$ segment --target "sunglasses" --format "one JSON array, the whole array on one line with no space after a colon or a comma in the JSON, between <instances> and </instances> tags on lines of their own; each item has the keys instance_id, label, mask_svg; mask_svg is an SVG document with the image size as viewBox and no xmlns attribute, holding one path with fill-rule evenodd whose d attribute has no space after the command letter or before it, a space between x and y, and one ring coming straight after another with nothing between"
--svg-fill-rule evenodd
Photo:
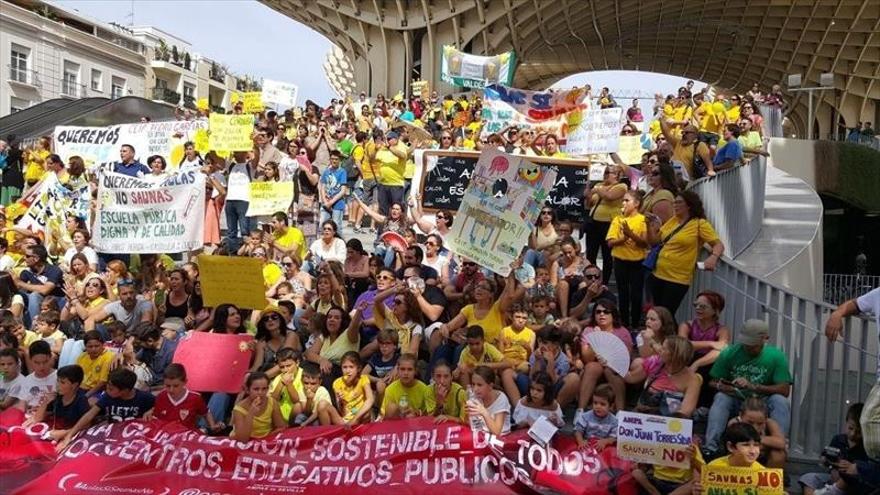
<instances>
[{"instance_id":1,"label":"sunglasses","mask_svg":"<svg viewBox=\"0 0 880 495\"><path fill-rule=\"evenodd\" d=\"M436 243L432 241L426 241L424 244L427 246L437 246L437 243Z\"/></svg>"},{"instance_id":2,"label":"sunglasses","mask_svg":"<svg viewBox=\"0 0 880 495\"><path fill-rule=\"evenodd\" d=\"M597 315L603 314L607 315L611 315L613 313L609 310L605 309L597 309L593 312Z\"/></svg>"},{"instance_id":3,"label":"sunglasses","mask_svg":"<svg viewBox=\"0 0 880 495\"><path fill-rule=\"evenodd\" d=\"M704 310L706 309L710 309L711 307L710 305L699 303L694 303L693 306L696 309Z\"/></svg>"},{"instance_id":4,"label":"sunglasses","mask_svg":"<svg viewBox=\"0 0 880 495\"><path fill-rule=\"evenodd\" d=\"M252 255L252 257L262 257L266 256L266 253L262 252L253 252Z\"/></svg>"},{"instance_id":5,"label":"sunglasses","mask_svg":"<svg viewBox=\"0 0 880 495\"><path fill-rule=\"evenodd\" d=\"M101 285L98 283L88 283L84 285L86 286L84 287L88 287L101 288Z\"/></svg>"},{"instance_id":6,"label":"sunglasses","mask_svg":"<svg viewBox=\"0 0 880 495\"><path fill-rule=\"evenodd\" d=\"M542 215L552 215L553 212L551 211L546 211L546 210L541 212Z\"/></svg>"},{"instance_id":7,"label":"sunglasses","mask_svg":"<svg viewBox=\"0 0 880 495\"><path fill-rule=\"evenodd\" d=\"M267 315L262 318L263 321L267 321L280 320L281 316L276 313L272 313L268 315Z\"/></svg>"},{"instance_id":8,"label":"sunglasses","mask_svg":"<svg viewBox=\"0 0 880 495\"><path fill-rule=\"evenodd\" d=\"M121 287L130 286L134 285L134 280L128 279L124 279L117 281L117 287Z\"/></svg>"},{"instance_id":9,"label":"sunglasses","mask_svg":"<svg viewBox=\"0 0 880 495\"><path fill-rule=\"evenodd\" d=\"M287 267L292 266L295 264L291 262L282 262L281 265Z\"/></svg>"},{"instance_id":10,"label":"sunglasses","mask_svg":"<svg viewBox=\"0 0 880 495\"><path fill-rule=\"evenodd\" d=\"M601 276L602 275L592 274L588 274L583 276L586 277L584 278L591 280L596 280L600 278Z\"/></svg>"},{"instance_id":11,"label":"sunglasses","mask_svg":"<svg viewBox=\"0 0 880 495\"><path fill-rule=\"evenodd\" d=\"M377 277L377 280L395 280L395 278L391 276L385 275L381 275Z\"/></svg>"}]
</instances>

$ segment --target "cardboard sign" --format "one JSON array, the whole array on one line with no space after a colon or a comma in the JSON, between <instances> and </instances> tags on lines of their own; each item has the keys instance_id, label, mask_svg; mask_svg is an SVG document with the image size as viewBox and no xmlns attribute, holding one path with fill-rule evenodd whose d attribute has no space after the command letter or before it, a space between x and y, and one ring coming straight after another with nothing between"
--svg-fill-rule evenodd
<instances>
[{"instance_id":1,"label":"cardboard sign","mask_svg":"<svg viewBox=\"0 0 880 495\"><path fill-rule=\"evenodd\" d=\"M214 150L221 151L247 151L252 149L254 145L252 140L253 128L253 118L249 115L222 114L212 113L209 118L209 147Z\"/></svg>"},{"instance_id":2,"label":"cardboard sign","mask_svg":"<svg viewBox=\"0 0 880 495\"><path fill-rule=\"evenodd\" d=\"M710 466L711 464L703 467L701 473L701 484L704 493L711 494L738 495L783 495L784 491L783 470L779 469L768 469L754 470L747 468Z\"/></svg>"},{"instance_id":3,"label":"cardboard sign","mask_svg":"<svg viewBox=\"0 0 880 495\"><path fill-rule=\"evenodd\" d=\"M173 253L189 251L203 247L204 240L205 196L205 175L197 170L189 169L177 174L163 177L159 181L151 177L137 178L106 171L100 178L98 193L98 210L92 232L92 244L98 252L121 253Z\"/></svg>"},{"instance_id":4,"label":"cardboard sign","mask_svg":"<svg viewBox=\"0 0 880 495\"><path fill-rule=\"evenodd\" d=\"M618 413L617 449L619 457L641 463L654 464L687 469L690 465L690 458L687 453L687 449L692 441L692 420L682 419L622 411Z\"/></svg>"},{"instance_id":5,"label":"cardboard sign","mask_svg":"<svg viewBox=\"0 0 880 495\"><path fill-rule=\"evenodd\" d=\"M263 80L262 101L275 104L285 108L290 108L295 107L298 93L298 86L294 84L266 79Z\"/></svg>"},{"instance_id":6,"label":"cardboard sign","mask_svg":"<svg viewBox=\"0 0 880 495\"><path fill-rule=\"evenodd\" d=\"M179 340L172 362L184 365L187 371L187 388L200 392L213 392L238 393L249 369L253 351L252 347L253 337L248 334L235 335L203 332L190 332Z\"/></svg>"},{"instance_id":7,"label":"cardboard sign","mask_svg":"<svg viewBox=\"0 0 880 495\"><path fill-rule=\"evenodd\" d=\"M264 111L264 105L262 97L263 94L260 90L255 92L247 92L242 95L243 107L243 113L258 113Z\"/></svg>"},{"instance_id":8,"label":"cardboard sign","mask_svg":"<svg viewBox=\"0 0 880 495\"><path fill-rule=\"evenodd\" d=\"M618 141L620 136L622 108L617 108L595 109L584 111L582 120L572 129L564 147L567 152L573 155L583 155L616 152L618 148Z\"/></svg>"},{"instance_id":9,"label":"cardboard sign","mask_svg":"<svg viewBox=\"0 0 880 495\"><path fill-rule=\"evenodd\" d=\"M251 182L249 193L249 204L246 216L250 217L264 215L271 215L277 212L287 212L293 200L294 194L294 185L292 181L285 181L281 182Z\"/></svg>"},{"instance_id":10,"label":"cardboard sign","mask_svg":"<svg viewBox=\"0 0 880 495\"><path fill-rule=\"evenodd\" d=\"M461 202L456 218L461 220L454 224L446 239L451 251L472 260L496 273L505 276L510 273L510 264L518 256L525 245L540 209L544 204L558 174L555 169L540 166L519 155L509 155L493 149L487 149L481 153Z\"/></svg>"},{"instance_id":11,"label":"cardboard sign","mask_svg":"<svg viewBox=\"0 0 880 495\"><path fill-rule=\"evenodd\" d=\"M198 261L203 298L205 306L214 307L224 303L234 304L240 308L255 309L263 309L267 304L265 293L266 289L262 273L262 262L258 259L245 257L200 255Z\"/></svg>"},{"instance_id":12,"label":"cardboard sign","mask_svg":"<svg viewBox=\"0 0 880 495\"><path fill-rule=\"evenodd\" d=\"M641 144L641 137L637 135L633 136L621 136L617 139L619 144L617 153L623 163L631 165L641 163L642 156L647 150L644 149Z\"/></svg>"}]
</instances>

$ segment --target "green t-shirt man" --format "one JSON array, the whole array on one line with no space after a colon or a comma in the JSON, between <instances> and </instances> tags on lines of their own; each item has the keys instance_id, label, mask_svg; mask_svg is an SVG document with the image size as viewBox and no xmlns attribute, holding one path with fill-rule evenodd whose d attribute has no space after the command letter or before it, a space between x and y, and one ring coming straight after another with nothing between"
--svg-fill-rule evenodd
<instances>
[{"instance_id":1,"label":"green t-shirt man","mask_svg":"<svg viewBox=\"0 0 880 495\"><path fill-rule=\"evenodd\" d=\"M730 346L720 353L710 372L711 378L728 382L732 382L738 378L745 378L750 384L769 386L792 382L788 360L782 350L774 346L764 344L762 340L751 345L744 343L742 337L740 342ZM755 395L752 390L738 389L744 396Z\"/></svg>"}]
</instances>

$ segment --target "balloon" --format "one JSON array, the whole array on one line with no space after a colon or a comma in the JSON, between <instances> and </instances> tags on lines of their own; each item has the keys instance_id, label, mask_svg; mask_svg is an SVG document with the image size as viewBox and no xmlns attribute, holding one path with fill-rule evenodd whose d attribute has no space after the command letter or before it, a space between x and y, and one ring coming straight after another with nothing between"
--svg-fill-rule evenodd
<instances>
[{"instance_id":1,"label":"balloon","mask_svg":"<svg viewBox=\"0 0 880 495\"><path fill-rule=\"evenodd\" d=\"M724 105L724 104L719 101L717 101L712 104L712 109L713 113L717 114L721 114L725 113L726 109Z\"/></svg>"}]
</instances>

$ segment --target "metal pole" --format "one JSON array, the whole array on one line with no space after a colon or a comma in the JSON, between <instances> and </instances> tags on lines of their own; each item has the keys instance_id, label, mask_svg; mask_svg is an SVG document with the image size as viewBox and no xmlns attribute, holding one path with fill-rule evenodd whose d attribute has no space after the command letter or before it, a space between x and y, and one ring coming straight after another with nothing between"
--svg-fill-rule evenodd
<instances>
[{"instance_id":1,"label":"metal pole","mask_svg":"<svg viewBox=\"0 0 880 495\"><path fill-rule=\"evenodd\" d=\"M813 92L812 90L808 90L808 134L807 139L812 141L813 137L813 102L812 98Z\"/></svg>"}]
</instances>

